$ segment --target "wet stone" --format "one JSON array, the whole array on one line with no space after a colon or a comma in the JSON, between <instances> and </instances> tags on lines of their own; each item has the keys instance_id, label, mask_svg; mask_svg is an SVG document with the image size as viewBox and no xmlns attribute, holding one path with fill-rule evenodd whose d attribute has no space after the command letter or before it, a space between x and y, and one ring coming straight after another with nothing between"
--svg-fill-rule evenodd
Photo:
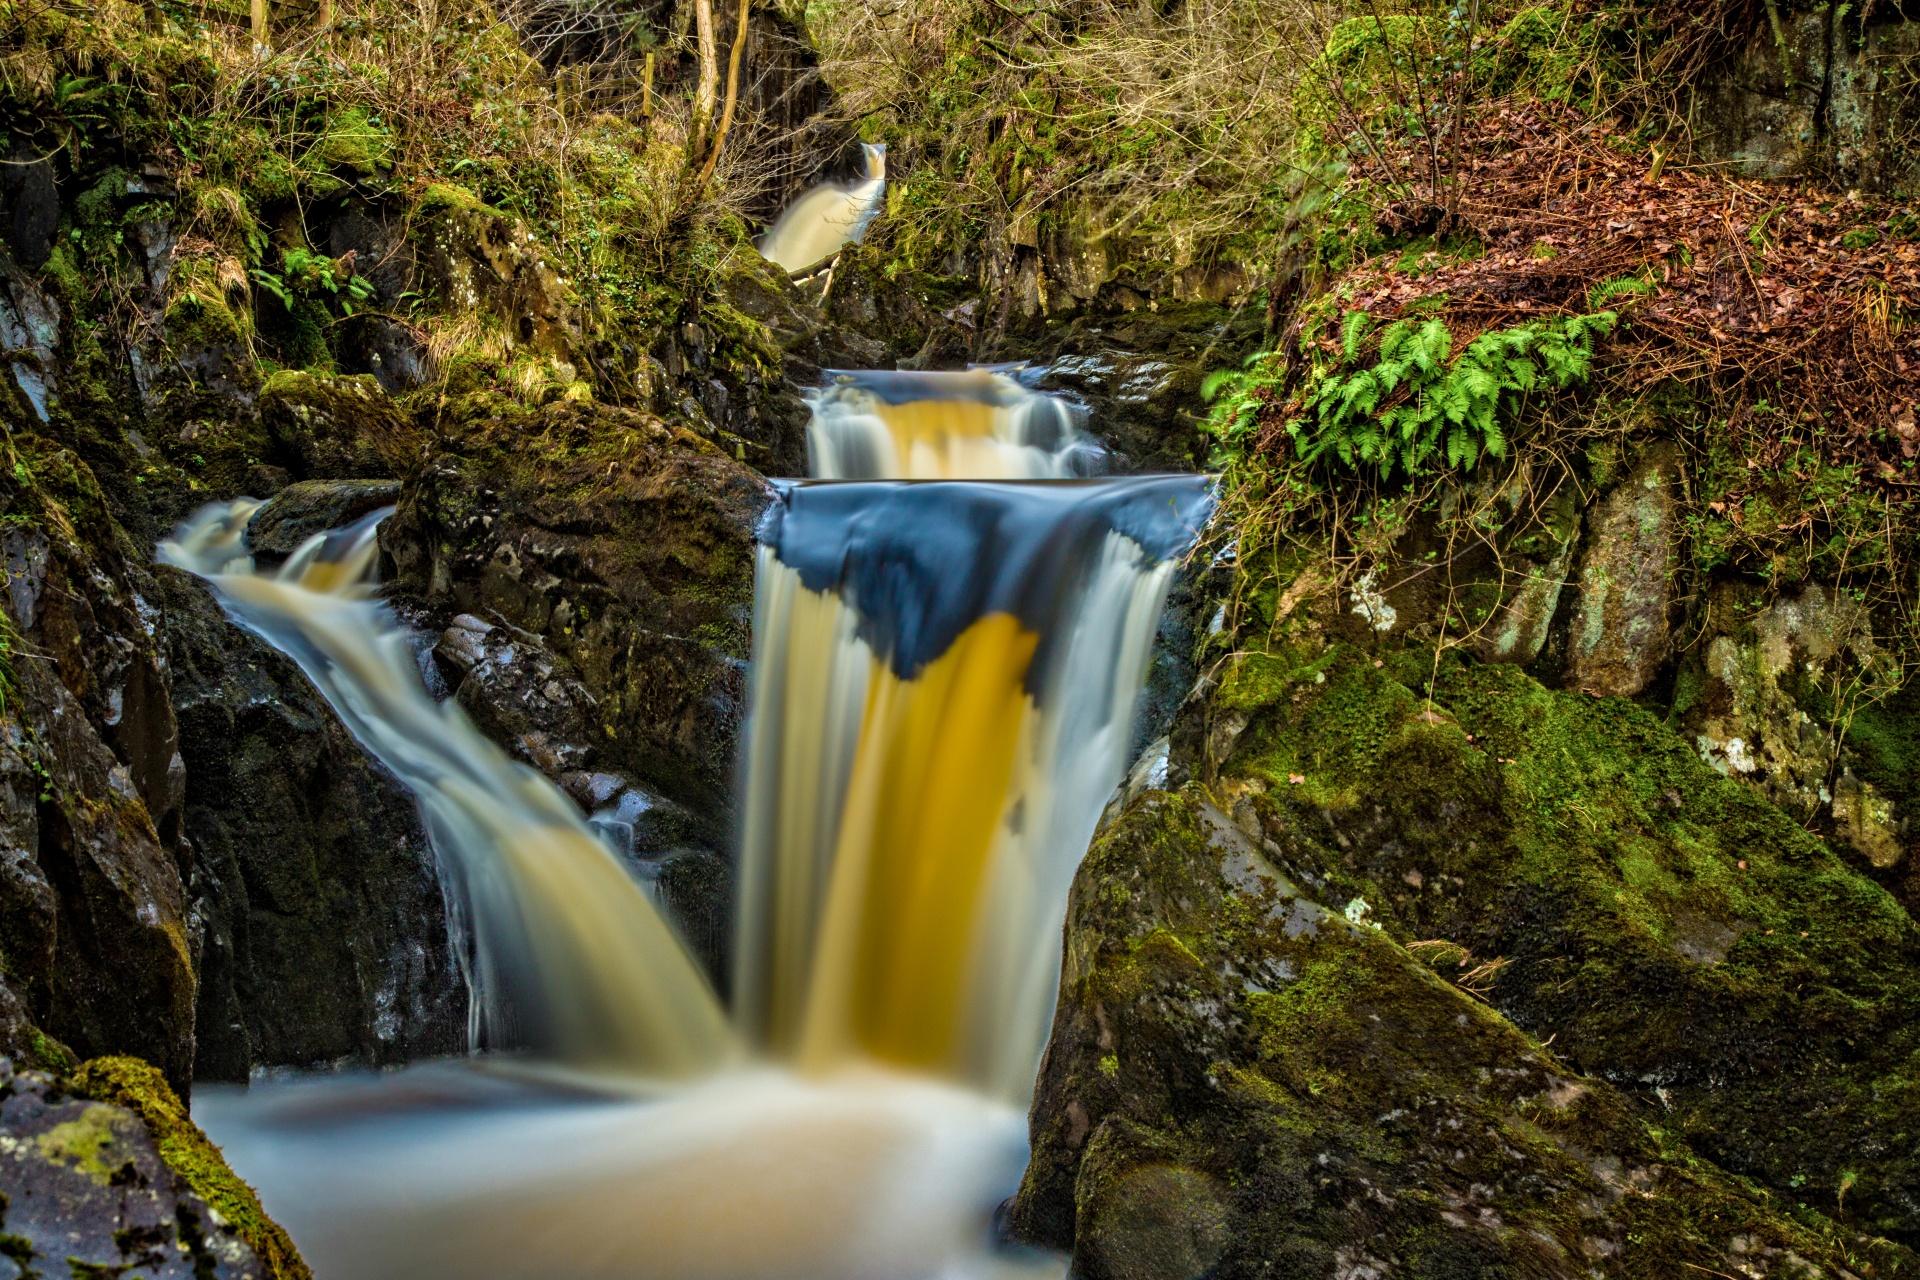
<instances>
[{"instance_id":1,"label":"wet stone","mask_svg":"<svg viewBox=\"0 0 1920 1280\"><path fill-rule=\"evenodd\" d=\"M377 480L309 480L286 485L253 516L248 526L248 544L257 558L272 560L288 557L312 536L338 528L384 507L393 506L402 490L399 481Z\"/></svg>"},{"instance_id":2,"label":"wet stone","mask_svg":"<svg viewBox=\"0 0 1920 1280\"><path fill-rule=\"evenodd\" d=\"M1579 577L1580 602L1571 637L1570 685L1598 696L1631 696L1645 689L1665 663L1672 650L1669 613L1679 534L1677 508L1673 492L1678 478L1678 455L1669 448L1654 448L1643 458L1624 484L1603 500L1589 517L1589 545Z\"/></svg>"},{"instance_id":3,"label":"wet stone","mask_svg":"<svg viewBox=\"0 0 1920 1280\"><path fill-rule=\"evenodd\" d=\"M0 1060L0 1273L22 1276L116 1276L134 1274L159 1280L238 1280L265 1277L269 1271L252 1249L168 1168L141 1118L125 1108L66 1094L50 1076L32 1072L17 1073Z\"/></svg>"}]
</instances>

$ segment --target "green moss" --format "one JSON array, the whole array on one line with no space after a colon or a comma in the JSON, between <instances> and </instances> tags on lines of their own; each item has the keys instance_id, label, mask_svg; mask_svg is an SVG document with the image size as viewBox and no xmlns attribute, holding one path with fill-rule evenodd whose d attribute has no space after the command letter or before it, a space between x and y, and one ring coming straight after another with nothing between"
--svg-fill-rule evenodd
<instances>
[{"instance_id":1,"label":"green moss","mask_svg":"<svg viewBox=\"0 0 1920 1280\"><path fill-rule=\"evenodd\" d=\"M35 1144L42 1158L54 1163L67 1163L102 1186L108 1185L118 1163L107 1159L123 1136L119 1131L122 1112L112 1106L97 1103L88 1107L76 1118L53 1127L35 1138Z\"/></svg>"},{"instance_id":2,"label":"green moss","mask_svg":"<svg viewBox=\"0 0 1920 1280\"><path fill-rule=\"evenodd\" d=\"M458 210L476 212L490 212L477 194L466 187L446 182L433 182L426 187L417 201L416 207L422 214L446 210Z\"/></svg>"},{"instance_id":3,"label":"green moss","mask_svg":"<svg viewBox=\"0 0 1920 1280\"><path fill-rule=\"evenodd\" d=\"M1398 941L1439 939L1501 965L1483 979L1493 1005L1588 1068L1628 1081L1658 1082L1677 1133L1704 1155L1784 1191L1796 1176L1828 1207L1876 1233L1909 1230L1899 1205L1920 1177L1911 1149L1878 1136L1920 1130L1910 1063L1920 1051L1920 930L1891 896L1750 788L1716 774L1654 714L1631 703L1546 689L1515 667L1442 661L1429 698L1421 695L1433 660L1383 663L1336 644L1324 684L1277 684L1265 709L1250 706L1243 681L1235 704L1250 720L1224 773L1261 780L1289 857L1343 897L1362 896ZM1882 736L1890 763L1905 748Z\"/></svg>"},{"instance_id":4,"label":"green moss","mask_svg":"<svg viewBox=\"0 0 1920 1280\"><path fill-rule=\"evenodd\" d=\"M74 1085L86 1096L127 1108L144 1120L162 1158L251 1247L267 1269L267 1280L311 1280L311 1274L283 1230L267 1216L253 1190L232 1173L218 1150L192 1122L185 1107L156 1068L138 1059L127 1057L103 1057L90 1060L74 1074Z\"/></svg>"},{"instance_id":5,"label":"green moss","mask_svg":"<svg viewBox=\"0 0 1920 1280\"><path fill-rule=\"evenodd\" d=\"M1223 1205L1228 1242L1218 1274L1254 1274L1290 1258L1298 1275L1327 1275L1334 1254L1379 1259L1396 1274L1522 1277L1564 1273L1567 1258L1605 1253L1600 1275L1664 1275L1676 1265L1723 1271L1733 1249L1794 1250L1817 1265L1911 1275L1917 1260L1902 1247L1861 1239L1814 1210L1794 1211L1701 1158L1679 1133L1599 1079L1578 1077L1495 1009L1441 979L1385 932L1328 921L1304 929L1296 890L1229 851L1262 828L1286 866L1319 876L1305 849L1244 810L1230 820L1192 790L1139 795L1100 833L1076 880L1060 1009L1035 1111L1034 1158L1011 1215L1017 1229L1092 1257L1146 1226L1117 1231L1106 1210L1146 1171L1173 1165L1234 1193ZM1312 899L1329 910L1341 900L1332 888Z\"/></svg>"},{"instance_id":6,"label":"green moss","mask_svg":"<svg viewBox=\"0 0 1920 1280\"><path fill-rule=\"evenodd\" d=\"M392 167L394 136L365 106L354 106L332 114L328 120L325 132L314 142L313 155L319 163L332 170L345 170L360 178L371 178L381 171Z\"/></svg>"}]
</instances>

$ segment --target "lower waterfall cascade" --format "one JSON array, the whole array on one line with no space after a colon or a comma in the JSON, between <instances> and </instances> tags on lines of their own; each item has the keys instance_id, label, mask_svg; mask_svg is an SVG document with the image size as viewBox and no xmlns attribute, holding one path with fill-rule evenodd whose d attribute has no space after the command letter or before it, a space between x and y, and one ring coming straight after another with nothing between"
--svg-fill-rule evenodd
<instances>
[{"instance_id":1,"label":"lower waterfall cascade","mask_svg":"<svg viewBox=\"0 0 1920 1280\"><path fill-rule=\"evenodd\" d=\"M1025 1109L1051 1016L1068 886L1105 805L1127 769L1137 704L1171 575L1212 510L1205 476L1006 479L997 463L985 478L780 481L760 528L741 804L740 888L730 1014L651 899L560 790L483 739L453 702L436 705L421 681L403 629L371 585L381 513L308 542L279 570L255 569L245 542L253 502L207 507L162 548L162 557L209 580L233 618L297 660L365 748L410 787L432 839L472 991L474 1057L373 1076L312 1077L197 1092L194 1113L289 1231L323 1280L369 1277L945 1278L1062 1275L1059 1257L995 1243L990 1220L1025 1166ZM997 440L1029 461L1080 446L1063 409L995 370L952 375L844 374L837 387L913 408L910 435ZM1011 415L1059 415L1047 450L1001 434ZM815 402L816 428L835 413L832 387Z\"/></svg>"}]
</instances>

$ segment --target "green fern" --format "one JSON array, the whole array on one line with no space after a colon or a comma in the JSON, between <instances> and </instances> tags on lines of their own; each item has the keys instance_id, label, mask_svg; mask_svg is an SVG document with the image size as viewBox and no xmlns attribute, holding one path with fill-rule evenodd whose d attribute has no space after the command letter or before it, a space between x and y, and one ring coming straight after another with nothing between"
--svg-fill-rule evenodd
<instances>
[{"instance_id":1,"label":"green fern","mask_svg":"<svg viewBox=\"0 0 1920 1280\"><path fill-rule=\"evenodd\" d=\"M1287 426L1301 460L1311 465L1331 456L1347 467L1373 466L1383 473L1417 474L1436 462L1449 468L1471 469L1483 457L1503 458L1508 444L1499 421L1503 406L1540 387L1563 389L1587 378L1597 338L1610 332L1618 317L1613 311L1527 324L1480 335L1454 358L1452 334L1442 320L1396 321L1380 332L1373 365L1353 369L1372 319L1355 310L1342 322L1342 365L1324 373L1304 399L1304 412Z\"/></svg>"},{"instance_id":2,"label":"green fern","mask_svg":"<svg viewBox=\"0 0 1920 1280\"><path fill-rule=\"evenodd\" d=\"M1591 311L1599 313L1618 300L1630 299L1651 293L1655 286L1652 280L1643 276L1632 275L1615 278L1593 286L1588 292L1588 303Z\"/></svg>"}]
</instances>

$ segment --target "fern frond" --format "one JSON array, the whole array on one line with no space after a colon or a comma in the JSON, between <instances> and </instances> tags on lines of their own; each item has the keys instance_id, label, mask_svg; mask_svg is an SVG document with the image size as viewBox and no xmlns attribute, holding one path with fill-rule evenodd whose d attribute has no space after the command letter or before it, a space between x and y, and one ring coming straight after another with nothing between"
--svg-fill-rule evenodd
<instances>
[{"instance_id":1,"label":"fern frond","mask_svg":"<svg viewBox=\"0 0 1920 1280\"><path fill-rule=\"evenodd\" d=\"M1342 346L1346 360L1350 363L1358 358L1360 344L1373 323L1370 313L1357 309L1347 313L1342 326Z\"/></svg>"}]
</instances>

